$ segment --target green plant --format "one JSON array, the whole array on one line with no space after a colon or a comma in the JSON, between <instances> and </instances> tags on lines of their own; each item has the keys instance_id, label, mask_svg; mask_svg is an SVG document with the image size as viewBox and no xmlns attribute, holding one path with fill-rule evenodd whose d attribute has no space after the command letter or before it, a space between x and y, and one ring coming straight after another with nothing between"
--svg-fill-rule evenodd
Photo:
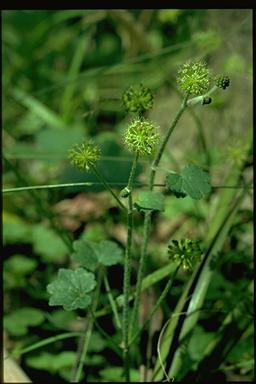
<instances>
[{"instance_id":1,"label":"green plant","mask_svg":"<svg viewBox=\"0 0 256 384\"><path fill-rule=\"evenodd\" d=\"M200 159L188 164L178 163L176 170L160 168L160 162L168 153L169 140L186 110L191 112L197 123L209 168L211 163L200 119L194 113L192 108L197 105L204 109L220 94L231 84L228 76L211 74L205 62L199 61L185 63L178 71L177 84L184 98L166 133L162 131L149 115L154 99L152 91L142 84L127 88L122 95L123 107L131 119L119 140L133 157L127 178L122 186L109 183L107 156L112 156L120 149L108 134L84 140L80 145L81 133L78 125L73 132L60 133L76 108L72 103L74 92L74 80L82 63L84 41L82 36L69 71L69 84L64 94L62 106L63 120L35 98L15 88L12 95L24 106L31 108L32 115L45 123L56 127L56 132L43 132L38 141L43 146L46 139L51 143L53 153L59 147L66 148L75 141L79 142L69 149L68 155L71 165L90 178L80 183L49 184L33 187L12 161L5 159L6 166L13 171L23 187L5 189L4 193L28 191L35 203L35 215L47 217L51 228L42 223L33 226L7 214L7 241L11 243L15 238L26 239L40 259L49 264L46 269L46 280L42 284L48 288L41 296L48 299L51 312L44 317L43 312L32 308L24 308L6 316L4 320L6 331L15 337L27 334L31 328L40 325L46 329L45 318L56 327L68 331L40 341L30 338L27 344L18 344L13 353L16 357L55 343L60 346L61 353L44 352L26 358L26 364L32 368L47 371L68 381L77 382L84 380L88 368L96 366L97 377L87 376L93 381L144 381L181 380L192 374L194 380L202 378L208 369L217 369L223 363L225 369L229 369L228 364L237 364L236 347L240 337L246 343L250 335L249 316L243 319L246 308L232 308L228 297L220 304L231 307L218 332L207 332L199 322L204 315L204 305L209 291L217 306L221 289L227 287L230 293L235 294L234 286L218 278L217 268L221 266L220 253L226 251L228 235L234 231L234 223L250 186L243 172L248 160L247 149L240 148L241 154L231 147L229 151L239 158L225 183L228 188L220 193L219 204L211 219L211 224L204 222L208 208L212 210L211 199L215 200L217 187L211 184L209 170ZM99 229L95 223L78 238L63 230L49 208L45 190L79 186L83 188L99 186L107 190L117 207L118 219L126 222L125 244L115 241L103 227ZM197 237L184 221L178 222L176 240L172 234L162 253L165 257L164 267L150 272L151 256L159 257L159 249L151 240L163 214L170 222L174 221L178 211L194 217L194 228L201 219L207 230L203 235ZM32 278L35 288L38 283L36 273L37 263L22 255L17 255L5 263L5 285L10 290L24 287L30 273L35 273ZM154 351L158 355L151 358L150 340L147 345L145 366L140 355L140 349L146 333L152 341L152 326L159 311L163 314L165 322L161 323L160 335ZM127 30L123 31L123 41L129 41L128 35L140 37L137 28L125 13L109 13L112 17L126 21ZM109 277L112 267L122 272L123 289L114 287ZM62 341L74 337L79 338L76 352L62 349ZM94 94L93 87L89 85L84 92L84 99L97 105L98 101ZM110 366L103 351L110 348L119 360L116 365ZM145 316L141 313L147 305L144 301L149 291L157 296ZM149 164L149 174L143 174L143 182L138 182L137 174L141 164ZM79 315L82 325L78 330L71 327ZM106 317L114 329L110 333L102 320ZM163 184L156 183L156 176L164 172ZM249 288L246 281L240 286L247 292ZM229 326L235 333L234 340L229 334ZM53 261L62 266L57 273ZM229 361L226 357L233 347L234 351ZM176 211L169 207L174 200ZM36 194L35 189L41 189L42 195ZM220 313L222 308L216 307L215 311ZM55 305L62 308L54 312ZM252 300L247 296L248 307ZM197 338L202 345L198 349ZM139 371L139 367L144 369L144 374ZM35 296L40 293L32 289ZM236 253L239 260L243 258ZM143 220L143 231L140 224Z\"/></svg>"},{"instance_id":2,"label":"green plant","mask_svg":"<svg viewBox=\"0 0 256 384\"><path fill-rule=\"evenodd\" d=\"M99 170L96 171L95 163L100 158L99 149L90 142L77 146L69 152L72 164L87 171L92 169L114 197L121 208L125 208L127 215L127 241L124 260L121 251L116 244L106 241L99 244L83 240L75 241L73 245L75 252L73 256L74 260L79 263L80 268L73 271L61 269L57 280L54 281L46 288L51 295L49 305L61 305L67 310L84 309L88 307L91 316L90 326L95 322L99 330L106 334L97 323L95 311L99 297L100 287L103 280L105 285L117 328L121 330L121 344L115 346L123 354L124 373L126 381L130 381L131 359L130 352L146 324L138 325L138 314L141 301L141 296L145 265L147 258L149 236L153 214L164 210L164 193L153 191L156 174L159 168L159 164L171 135L185 110L189 107L198 103L209 104L208 95L213 93L219 87L226 88L229 84L229 80L225 77L219 77L216 84L210 90L210 73L205 63L199 62L186 63L179 71L178 82L181 89L186 93L180 108L158 146L160 136L156 129L154 124L143 116L147 109L152 107L152 95L150 90L142 85L137 88L130 88L123 94L123 103L127 111L137 114L124 133L124 142L130 151L134 153L134 158L127 186L123 189L118 197ZM196 165L189 164L179 173L169 170L166 179L166 188L178 198L189 196L194 199L200 199L209 194L211 190L208 174ZM198 244L189 239L182 239L178 241L173 239L169 247L169 256L172 261L178 262L178 267L170 277L166 287L146 321L148 323L165 298L180 267L192 269L196 263L200 262L202 253ZM133 255L134 215L137 209L144 217L144 228L142 245L135 290L131 300L131 268ZM112 296L107 277L107 266L116 264L122 261L124 266L123 288L122 317L121 321L116 299ZM133 195L135 173L139 158L154 155L149 180L149 190L140 193L135 203ZM87 338L84 342L83 352L75 376L75 380L80 380L87 342L92 332L87 331ZM127 198L127 206L119 200ZM97 296L93 293L97 284ZM130 301L134 305L130 309ZM196 98L189 98L194 94ZM205 258L201 262L204 266Z\"/></svg>"}]
</instances>

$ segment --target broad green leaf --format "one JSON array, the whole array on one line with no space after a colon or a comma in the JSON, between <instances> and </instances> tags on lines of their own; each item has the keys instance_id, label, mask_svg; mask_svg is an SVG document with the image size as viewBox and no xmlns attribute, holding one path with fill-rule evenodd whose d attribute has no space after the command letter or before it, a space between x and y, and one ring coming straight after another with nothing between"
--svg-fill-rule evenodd
<instances>
[{"instance_id":1,"label":"broad green leaf","mask_svg":"<svg viewBox=\"0 0 256 384\"><path fill-rule=\"evenodd\" d=\"M73 365L76 357L76 353L73 351L65 351L57 354L53 354L46 352L42 352L39 354L35 356L30 356L26 358L26 361L27 365L33 368L40 370L44 370L48 371L53 374L54 374L63 369L67 368L71 368Z\"/></svg>"},{"instance_id":2,"label":"broad green leaf","mask_svg":"<svg viewBox=\"0 0 256 384\"><path fill-rule=\"evenodd\" d=\"M82 268L80 268L74 271L73 270L61 268L58 272L58 278L47 286L47 290L51 296L49 300L49 306L62 305L64 309L69 311L74 310L78 308L86 308L91 302L91 298L88 294L94 289L96 285L96 281L93 273L89 272Z\"/></svg>"},{"instance_id":3,"label":"broad green leaf","mask_svg":"<svg viewBox=\"0 0 256 384\"><path fill-rule=\"evenodd\" d=\"M139 194L138 200L135 204L135 205L139 210L146 211L163 211L164 209L164 196L162 193L153 191L144 191Z\"/></svg>"},{"instance_id":4,"label":"broad green leaf","mask_svg":"<svg viewBox=\"0 0 256 384\"><path fill-rule=\"evenodd\" d=\"M63 309L58 309L54 311L51 311L53 312L47 314L47 317L51 323L52 324L56 327L60 329L69 330L73 330L72 325L75 321L76 322L77 317L75 313L73 312L68 312Z\"/></svg>"},{"instance_id":5,"label":"broad green leaf","mask_svg":"<svg viewBox=\"0 0 256 384\"><path fill-rule=\"evenodd\" d=\"M34 227L32 231L32 236L31 236L34 247L34 251L40 255L45 262L61 263L65 260L67 253L67 248L57 234L52 230L47 228L43 225L39 224Z\"/></svg>"},{"instance_id":6,"label":"broad green leaf","mask_svg":"<svg viewBox=\"0 0 256 384\"><path fill-rule=\"evenodd\" d=\"M16 254L18 255L14 255L11 257L6 261L5 260L4 266L6 273L11 272L15 275L25 275L29 273L33 272L37 265L38 264L36 260L26 257L27 256Z\"/></svg>"},{"instance_id":7,"label":"broad green leaf","mask_svg":"<svg viewBox=\"0 0 256 384\"><path fill-rule=\"evenodd\" d=\"M200 359L203 356L206 349L209 344L215 337L215 333L213 332L206 332L201 326L197 325L193 332L190 340L189 341L188 348L188 352L191 358L191 359L196 361Z\"/></svg>"},{"instance_id":8,"label":"broad green leaf","mask_svg":"<svg viewBox=\"0 0 256 384\"><path fill-rule=\"evenodd\" d=\"M95 270L98 264L97 245L95 242L87 240L78 240L73 242L73 247L75 252L72 254L72 258L80 264L81 266L93 271Z\"/></svg>"},{"instance_id":9,"label":"broad green leaf","mask_svg":"<svg viewBox=\"0 0 256 384\"><path fill-rule=\"evenodd\" d=\"M34 308L27 307L19 309L4 317L4 327L11 335L18 336L22 336L28 334L28 326L36 326L40 324L44 321L44 314L41 310Z\"/></svg>"},{"instance_id":10,"label":"broad green leaf","mask_svg":"<svg viewBox=\"0 0 256 384\"><path fill-rule=\"evenodd\" d=\"M173 192L177 197L184 197L188 195L192 198L198 200L202 198L210 192L211 188L209 181L209 177L207 173L200 168L194 165L186 165L179 175L179 173L173 173L169 174L166 178L166 184L167 188Z\"/></svg>"},{"instance_id":11,"label":"broad green leaf","mask_svg":"<svg viewBox=\"0 0 256 384\"><path fill-rule=\"evenodd\" d=\"M93 352L100 352L107 347L107 343L106 339L101 336L98 332L93 332L89 342L88 351Z\"/></svg>"},{"instance_id":12,"label":"broad green leaf","mask_svg":"<svg viewBox=\"0 0 256 384\"><path fill-rule=\"evenodd\" d=\"M92 271L94 271L99 263L108 266L114 265L122 261L123 251L114 241L104 240L98 243L88 240L81 240L75 241L73 245L75 252L72 256L75 261L79 262L81 266L86 268Z\"/></svg>"},{"instance_id":13,"label":"broad green leaf","mask_svg":"<svg viewBox=\"0 0 256 384\"><path fill-rule=\"evenodd\" d=\"M123 367L109 367L111 368L106 368L102 369L99 373L102 378L107 382L125 382L125 380L123 376ZM130 369L130 380L133 382L139 382L139 374L138 370L132 369Z\"/></svg>"},{"instance_id":14,"label":"broad green leaf","mask_svg":"<svg viewBox=\"0 0 256 384\"><path fill-rule=\"evenodd\" d=\"M36 268L38 264L37 261L32 258L27 257L22 255L14 255L7 259L4 263L4 284L6 289L10 289L20 287L24 287L28 285L27 279L27 275L32 273Z\"/></svg>"},{"instance_id":15,"label":"broad green leaf","mask_svg":"<svg viewBox=\"0 0 256 384\"><path fill-rule=\"evenodd\" d=\"M3 211L3 240L4 244L9 244L21 242L26 242L31 243L31 229L30 225L19 217L14 214L7 211Z\"/></svg>"},{"instance_id":16,"label":"broad green leaf","mask_svg":"<svg viewBox=\"0 0 256 384\"><path fill-rule=\"evenodd\" d=\"M115 242L107 240L104 240L99 243L97 251L98 253L98 259L100 263L106 266L109 266L114 265L121 262L123 257L123 251L120 246L118 246Z\"/></svg>"}]
</instances>

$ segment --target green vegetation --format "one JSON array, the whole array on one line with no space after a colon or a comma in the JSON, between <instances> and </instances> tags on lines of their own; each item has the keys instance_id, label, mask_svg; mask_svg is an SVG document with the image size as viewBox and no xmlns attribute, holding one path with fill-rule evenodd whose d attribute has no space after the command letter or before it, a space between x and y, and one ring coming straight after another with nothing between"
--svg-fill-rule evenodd
<instances>
[{"instance_id":1,"label":"green vegetation","mask_svg":"<svg viewBox=\"0 0 256 384\"><path fill-rule=\"evenodd\" d=\"M3 161L4 321L5 348L34 382L147 382L175 381L203 382L253 381L253 342L252 173L252 40L251 10L124 10L3 11Z\"/></svg>"}]
</instances>

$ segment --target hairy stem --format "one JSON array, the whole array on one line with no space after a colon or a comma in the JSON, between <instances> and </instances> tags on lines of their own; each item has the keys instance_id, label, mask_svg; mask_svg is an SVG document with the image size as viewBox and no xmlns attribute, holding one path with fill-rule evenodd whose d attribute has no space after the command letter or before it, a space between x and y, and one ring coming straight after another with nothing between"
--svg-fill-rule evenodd
<instances>
[{"instance_id":1,"label":"hairy stem","mask_svg":"<svg viewBox=\"0 0 256 384\"><path fill-rule=\"evenodd\" d=\"M182 103L180 108L177 113L175 117L162 142L153 162L150 177L150 191L151 189L152 191L156 172L157 165L158 166L170 137L180 118L185 110L187 106L187 101L189 96L188 92Z\"/></svg>"},{"instance_id":2,"label":"hairy stem","mask_svg":"<svg viewBox=\"0 0 256 384\"><path fill-rule=\"evenodd\" d=\"M138 277L136 287L135 299L133 312L133 316L131 324L136 324L138 313L140 301L142 281L143 277L145 263L147 252L148 241L149 237L149 233L151 225L151 220L152 212L148 212L145 216L144 220L143 241L142 249L139 264ZM170 127L165 136L156 155L151 168L149 187L150 190L153 190L154 182L157 168L161 159L169 139L180 118L185 110L187 106L187 101L190 93L187 93L175 117L172 122Z\"/></svg>"},{"instance_id":3,"label":"hairy stem","mask_svg":"<svg viewBox=\"0 0 256 384\"><path fill-rule=\"evenodd\" d=\"M128 343L129 321L129 303L130 287L131 265L131 253L132 243L133 221L133 203L132 194L133 182L138 159L138 154L136 154L133 163L128 181L127 188L130 191L128 197L127 225L127 244L126 248L124 266L124 270L123 289L124 299L122 329L123 353L124 367L125 377L127 382L131 381L130 380L129 367L129 354Z\"/></svg>"},{"instance_id":4,"label":"hairy stem","mask_svg":"<svg viewBox=\"0 0 256 384\"><path fill-rule=\"evenodd\" d=\"M137 328L138 311L139 311L140 298L142 286L142 282L144 270L145 261L147 252L147 247L150 228L151 220L151 212L147 212L146 214L145 212L144 230L143 237L143 243L141 252L141 256L139 266L137 281L135 292L135 297L132 315L131 323L130 324L132 328L133 326L133 330Z\"/></svg>"}]
</instances>

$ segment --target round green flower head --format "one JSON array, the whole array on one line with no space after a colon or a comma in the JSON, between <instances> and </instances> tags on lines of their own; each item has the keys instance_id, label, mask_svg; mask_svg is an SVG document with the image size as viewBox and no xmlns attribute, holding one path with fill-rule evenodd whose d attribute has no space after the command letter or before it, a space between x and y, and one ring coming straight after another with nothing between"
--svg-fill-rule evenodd
<instances>
[{"instance_id":1,"label":"round green flower head","mask_svg":"<svg viewBox=\"0 0 256 384\"><path fill-rule=\"evenodd\" d=\"M149 155L153 153L159 141L160 136L155 125L151 121L144 119L136 119L129 125L124 135L124 141L129 150L132 152L138 153L141 156Z\"/></svg>"},{"instance_id":2,"label":"round green flower head","mask_svg":"<svg viewBox=\"0 0 256 384\"><path fill-rule=\"evenodd\" d=\"M216 77L215 83L216 81L216 86L220 88L225 89L230 85L230 80L228 76L224 75L219 75L221 76Z\"/></svg>"},{"instance_id":3,"label":"round green flower head","mask_svg":"<svg viewBox=\"0 0 256 384\"><path fill-rule=\"evenodd\" d=\"M125 108L128 112L133 112L142 113L152 108L153 104L153 96L150 89L142 84L138 85L140 86L135 87L131 86L123 93L122 100L123 104Z\"/></svg>"},{"instance_id":4,"label":"round green flower head","mask_svg":"<svg viewBox=\"0 0 256 384\"><path fill-rule=\"evenodd\" d=\"M93 166L94 166L97 160L99 159L100 155L100 151L98 147L91 141L88 141L90 142L80 144L80 145L76 144L69 152L69 156L68 156L71 161L71 164L76 167L82 170L88 170Z\"/></svg>"},{"instance_id":5,"label":"round green flower head","mask_svg":"<svg viewBox=\"0 0 256 384\"><path fill-rule=\"evenodd\" d=\"M172 240L168 247L168 251L169 257L172 261L180 263L184 269L191 269L197 262L201 260L202 251L201 250L197 241L193 242L192 240L186 239L182 239L178 241L176 240Z\"/></svg>"},{"instance_id":6,"label":"round green flower head","mask_svg":"<svg viewBox=\"0 0 256 384\"><path fill-rule=\"evenodd\" d=\"M196 62L188 62L183 65L178 71L178 75L177 80L180 89L191 94L198 95L205 93L208 89L210 85L210 72L205 63L200 61Z\"/></svg>"}]
</instances>

